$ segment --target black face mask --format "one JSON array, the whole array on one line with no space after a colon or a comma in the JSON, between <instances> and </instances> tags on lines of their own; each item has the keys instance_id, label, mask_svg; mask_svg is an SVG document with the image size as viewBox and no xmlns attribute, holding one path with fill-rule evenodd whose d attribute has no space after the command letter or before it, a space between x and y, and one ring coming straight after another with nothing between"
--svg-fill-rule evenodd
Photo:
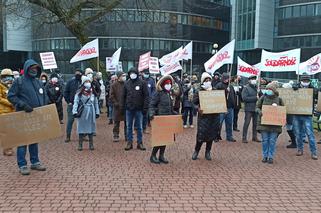
<instances>
[{"instance_id":1,"label":"black face mask","mask_svg":"<svg viewBox=\"0 0 321 213\"><path fill-rule=\"evenodd\" d=\"M76 80L81 80L81 76L83 75L77 74L75 76Z\"/></svg>"},{"instance_id":2,"label":"black face mask","mask_svg":"<svg viewBox=\"0 0 321 213\"><path fill-rule=\"evenodd\" d=\"M36 69L29 69L28 73L29 75L30 76L34 78L37 76L38 72L38 70Z\"/></svg>"}]
</instances>

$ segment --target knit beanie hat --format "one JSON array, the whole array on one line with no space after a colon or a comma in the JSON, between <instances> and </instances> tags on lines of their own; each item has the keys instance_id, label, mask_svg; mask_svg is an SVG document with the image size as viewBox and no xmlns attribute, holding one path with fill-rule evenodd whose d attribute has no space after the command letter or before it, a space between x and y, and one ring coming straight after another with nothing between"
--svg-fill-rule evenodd
<instances>
[{"instance_id":1,"label":"knit beanie hat","mask_svg":"<svg viewBox=\"0 0 321 213\"><path fill-rule=\"evenodd\" d=\"M82 85L87 81L93 82L90 80L92 79L86 76L82 76L81 81L82 79Z\"/></svg>"},{"instance_id":2,"label":"knit beanie hat","mask_svg":"<svg viewBox=\"0 0 321 213\"><path fill-rule=\"evenodd\" d=\"M206 72L203 72L201 76L201 84L203 84L206 78L210 78L212 81L212 78L210 74Z\"/></svg>"}]
</instances>

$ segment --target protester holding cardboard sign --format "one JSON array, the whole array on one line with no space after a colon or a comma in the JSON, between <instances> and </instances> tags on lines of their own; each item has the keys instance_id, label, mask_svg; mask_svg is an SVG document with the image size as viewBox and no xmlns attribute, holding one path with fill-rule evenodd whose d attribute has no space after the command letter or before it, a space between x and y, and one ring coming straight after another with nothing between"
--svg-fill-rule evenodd
<instances>
[{"instance_id":1,"label":"protester holding cardboard sign","mask_svg":"<svg viewBox=\"0 0 321 213\"><path fill-rule=\"evenodd\" d=\"M313 130L312 116L312 112L311 111L311 115L294 115L293 118L293 125L296 137L297 143L297 156L302 156L303 154L303 150L304 146L303 139L306 133L307 137L308 136L311 155L311 157L314 161L318 159L317 154L317 150L316 143ZM312 87L310 83L310 76L305 74L304 74L300 77L300 81L299 85L294 85L292 89L297 90L300 88L310 88ZM313 105L313 102L309 104Z\"/></svg>"},{"instance_id":2,"label":"protester holding cardboard sign","mask_svg":"<svg viewBox=\"0 0 321 213\"><path fill-rule=\"evenodd\" d=\"M197 131L195 150L192 156L192 160L196 160L198 157L199 152L204 141L205 143L206 141L206 145L205 158L208 160L212 160L210 151L211 153L212 144L215 139L217 139L220 128L220 123L219 114L203 114L202 110L200 106L199 92L198 92L194 95L194 99L193 102L195 106L198 106L199 112L198 114ZM208 92L212 91L212 78L209 73L205 72L204 72L201 77L201 86L200 91L208 91Z\"/></svg>"},{"instance_id":3,"label":"protester holding cardboard sign","mask_svg":"<svg viewBox=\"0 0 321 213\"><path fill-rule=\"evenodd\" d=\"M164 76L157 82L156 87L156 92L154 96L152 98L149 109L149 113L152 121L155 115L171 115L176 114L173 110L173 105L172 100L170 94L172 86L173 82L174 84L174 79L169 75L165 75L167 76ZM154 146L152 152L150 159L150 162L156 164L163 163L167 164L168 160L164 157L166 146ZM160 150L159 156L158 160L157 158L156 153L157 155L158 150Z\"/></svg>"},{"instance_id":4,"label":"protester holding cardboard sign","mask_svg":"<svg viewBox=\"0 0 321 213\"><path fill-rule=\"evenodd\" d=\"M25 62L24 67L24 75L13 82L13 84L8 93L8 99L15 107L17 111L24 111L28 113L32 112L34 108L46 105L48 102L48 98L43 85L38 79L41 73L41 69L37 62L31 59L30 59ZM31 166L31 170L45 171L46 169L40 162L38 155L38 144L32 144L28 146L30 156ZM17 148L17 158L19 170L22 175L28 175L30 174L25 157L27 149L27 146L21 146Z\"/></svg>"},{"instance_id":5,"label":"protester holding cardboard sign","mask_svg":"<svg viewBox=\"0 0 321 213\"><path fill-rule=\"evenodd\" d=\"M274 125L270 125L262 124L262 115L267 116L262 113L263 112L262 108L266 105L270 106L271 105L275 107L280 106L284 106L284 102L283 101L279 96L279 94L277 90L277 85L274 83L270 83L266 86L266 90L265 95L264 95L259 99L256 105L256 111L258 114L257 128L258 132L260 132L262 136L262 155L263 157L262 162L265 163L273 164L273 161L275 153L276 143L278 135L282 132L282 126ZM285 113L284 115L284 125L285 123Z\"/></svg>"}]
</instances>

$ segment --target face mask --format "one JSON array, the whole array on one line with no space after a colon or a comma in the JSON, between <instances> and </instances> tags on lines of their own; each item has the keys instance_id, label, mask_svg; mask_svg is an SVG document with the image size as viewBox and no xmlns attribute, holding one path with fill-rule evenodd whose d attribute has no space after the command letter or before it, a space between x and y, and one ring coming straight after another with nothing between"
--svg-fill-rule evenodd
<instances>
[{"instance_id":1,"label":"face mask","mask_svg":"<svg viewBox=\"0 0 321 213\"><path fill-rule=\"evenodd\" d=\"M36 69L29 69L29 73L28 71L29 76L34 77L36 77L38 73L38 70Z\"/></svg>"},{"instance_id":2,"label":"face mask","mask_svg":"<svg viewBox=\"0 0 321 213\"><path fill-rule=\"evenodd\" d=\"M137 74L133 73L131 73L130 76L131 79L133 80L137 78Z\"/></svg>"},{"instance_id":3,"label":"face mask","mask_svg":"<svg viewBox=\"0 0 321 213\"><path fill-rule=\"evenodd\" d=\"M20 77L20 75L14 75L14 79L16 79Z\"/></svg>"},{"instance_id":4,"label":"face mask","mask_svg":"<svg viewBox=\"0 0 321 213\"><path fill-rule=\"evenodd\" d=\"M148 77L149 79L149 74L144 74L143 77L147 79Z\"/></svg>"},{"instance_id":5,"label":"face mask","mask_svg":"<svg viewBox=\"0 0 321 213\"><path fill-rule=\"evenodd\" d=\"M58 78L54 77L50 80L54 83L57 83L58 82Z\"/></svg>"},{"instance_id":6,"label":"face mask","mask_svg":"<svg viewBox=\"0 0 321 213\"><path fill-rule=\"evenodd\" d=\"M203 88L206 89L210 89L212 86L210 81L206 82L203 83Z\"/></svg>"},{"instance_id":7,"label":"face mask","mask_svg":"<svg viewBox=\"0 0 321 213\"><path fill-rule=\"evenodd\" d=\"M301 85L304 87L308 87L310 84L310 82L302 82L301 80Z\"/></svg>"},{"instance_id":8,"label":"face mask","mask_svg":"<svg viewBox=\"0 0 321 213\"><path fill-rule=\"evenodd\" d=\"M84 86L86 90L89 90L91 87L91 83L87 82L83 84L85 85Z\"/></svg>"},{"instance_id":9,"label":"face mask","mask_svg":"<svg viewBox=\"0 0 321 213\"><path fill-rule=\"evenodd\" d=\"M93 74L89 74L86 76L92 80L93 78Z\"/></svg>"},{"instance_id":10,"label":"face mask","mask_svg":"<svg viewBox=\"0 0 321 213\"><path fill-rule=\"evenodd\" d=\"M13 81L13 77L7 76L9 77L6 77L2 79L1 78L1 82L2 82L6 85L10 87Z\"/></svg>"},{"instance_id":11,"label":"face mask","mask_svg":"<svg viewBox=\"0 0 321 213\"><path fill-rule=\"evenodd\" d=\"M261 91L263 95L266 95L266 91L268 91L266 89L262 89Z\"/></svg>"},{"instance_id":12,"label":"face mask","mask_svg":"<svg viewBox=\"0 0 321 213\"><path fill-rule=\"evenodd\" d=\"M76 74L75 76L76 80L81 80L81 76L83 75L80 74Z\"/></svg>"},{"instance_id":13,"label":"face mask","mask_svg":"<svg viewBox=\"0 0 321 213\"><path fill-rule=\"evenodd\" d=\"M42 79L42 81L41 79L42 83L46 83L47 82L46 79Z\"/></svg>"},{"instance_id":14,"label":"face mask","mask_svg":"<svg viewBox=\"0 0 321 213\"><path fill-rule=\"evenodd\" d=\"M170 90L172 86L171 84L165 84L164 86L165 90L170 91Z\"/></svg>"},{"instance_id":15,"label":"face mask","mask_svg":"<svg viewBox=\"0 0 321 213\"><path fill-rule=\"evenodd\" d=\"M257 81L258 80L250 80L250 84L255 85L256 85Z\"/></svg>"},{"instance_id":16,"label":"face mask","mask_svg":"<svg viewBox=\"0 0 321 213\"><path fill-rule=\"evenodd\" d=\"M275 94L274 93L272 90L266 90L266 94L267 96L271 96Z\"/></svg>"}]
</instances>

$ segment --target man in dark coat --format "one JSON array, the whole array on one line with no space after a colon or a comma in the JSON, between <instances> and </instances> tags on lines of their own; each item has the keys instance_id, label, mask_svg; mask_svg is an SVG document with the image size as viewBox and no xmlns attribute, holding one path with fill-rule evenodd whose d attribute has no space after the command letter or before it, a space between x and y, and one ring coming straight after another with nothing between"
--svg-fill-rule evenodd
<instances>
[{"instance_id":1,"label":"man in dark coat","mask_svg":"<svg viewBox=\"0 0 321 213\"><path fill-rule=\"evenodd\" d=\"M223 121L225 121L226 135L226 140L229 142L236 142L236 141L233 137L233 129L232 131L233 126L234 112L235 102L236 98L235 93L233 86L229 84L229 79L230 77L228 73L223 73L222 76L222 81L220 82L216 85L216 89L225 91L226 103L227 109L227 113L222 113L220 116L220 121L222 126Z\"/></svg>"},{"instance_id":2,"label":"man in dark coat","mask_svg":"<svg viewBox=\"0 0 321 213\"><path fill-rule=\"evenodd\" d=\"M37 62L31 59L30 59L25 62L24 67L24 75L13 82L13 84L8 93L8 99L15 107L17 111L24 111L28 113L32 113L33 109L48 104L48 98L46 94L45 89L42 83L38 79L41 73L41 69ZM30 154L31 168L32 170L45 171L46 169L40 162L38 155L38 144L36 143L34 144L28 145L29 153ZM17 149L17 161L20 172L23 175L28 175L30 174L25 157L27 150L27 146L19 146Z\"/></svg>"},{"instance_id":3,"label":"man in dark coat","mask_svg":"<svg viewBox=\"0 0 321 213\"><path fill-rule=\"evenodd\" d=\"M155 81L150 75L150 73L148 69L144 69L146 70L143 70L143 75L142 77L145 82L146 82L148 91L149 99L151 99L155 93L156 91ZM150 122L149 116L147 112L146 114L143 115L143 132L146 133L150 133L147 130L147 124L151 123Z\"/></svg>"},{"instance_id":4,"label":"man in dark coat","mask_svg":"<svg viewBox=\"0 0 321 213\"><path fill-rule=\"evenodd\" d=\"M251 120L252 118L252 141L256 142L260 142L257 137L257 132L256 128L257 124L257 115L255 111L256 105L256 103L258 99L257 85L256 76L251 76L248 78L249 82L243 89L242 92L242 99L244 103L245 109L244 107L245 114L245 118L243 128L242 141L243 143L247 143L247 136L248 128Z\"/></svg>"},{"instance_id":5,"label":"man in dark coat","mask_svg":"<svg viewBox=\"0 0 321 213\"><path fill-rule=\"evenodd\" d=\"M67 143L70 142L71 132L72 132L72 128L74 121L74 117L72 113L72 111L74 100L75 95L77 92L81 84L82 71L80 69L76 69L75 72L75 76L67 82L65 89L63 94L64 98L68 105L67 106L67 119L66 134L66 138L65 142Z\"/></svg>"},{"instance_id":6,"label":"man in dark coat","mask_svg":"<svg viewBox=\"0 0 321 213\"><path fill-rule=\"evenodd\" d=\"M133 67L128 71L129 79L125 84L124 93L124 103L121 105L125 107L126 113L127 139L127 145L125 149L127 151L133 149L133 124L135 120L135 127L137 127L137 149L146 150L143 144L143 135L142 137L143 129L142 131L143 113L147 113L148 109L149 99L147 86L145 82L139 78L139 74L137 69Z\"/></svg>"},{"instance_id":7,"label":"man in dark coat","mask_svg":"<svg viewBox=\"0 0 321 213\"><path fill-rule=\"evenodd\" d=\"M63 124L63 109L62 102L64 85L59 82L58 74L54 73L50 75L50 79L45 88L46 91L49 99L49 103L51 104L55 104L56 106L59 118L61 124Z\"/></svg>"},{"instance_id":8,"label":"man in dark coat","mask_svg":"<svg viewBox=\"0 0 321 213\"><path fill-rule=\"evenodd\" d=\"M124 117L125 117L125 113L124 108L122 105L124 102L123 97L124 99L124 85L126 81L126 74L123 72L118 72L117 75L117 80L111 85L110 90L110 101L112 102L113 108L113 118L114 122L113 135L113 141L116 142L120 141L119 137L119 132L120 122L124 120L124 129L125 139L127 142L126 131L126 123Z\"/></svg>"}]
</instances>

